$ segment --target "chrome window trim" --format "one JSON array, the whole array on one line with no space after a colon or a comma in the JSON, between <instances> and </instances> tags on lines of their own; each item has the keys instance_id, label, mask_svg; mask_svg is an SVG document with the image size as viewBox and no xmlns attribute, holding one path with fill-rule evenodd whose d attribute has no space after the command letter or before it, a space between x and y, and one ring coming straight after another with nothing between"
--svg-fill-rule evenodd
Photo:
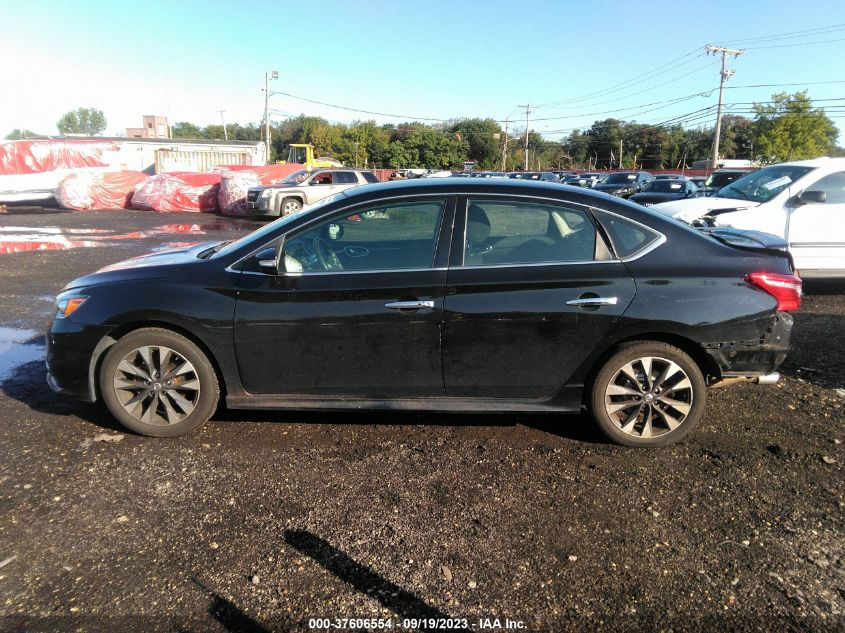
<instances>
[{"instance_id":1,"label":"chrome window trim","mask_svg":"<svg viewBox=\"0 0 845 633\"><path fill-rule=\"evenodd\" d=\"M575 265L621 263L631 262L648 254L668 241L667 237L661 232L638 221L608 210L590 205L551 197L515 193L484 192L484 197L523 198L529 200L542 200L564 205L572 205L579 210L606 213L644 228L650 232L658 234L658 238L646 247L625 258L618 258L614 252L614 259L565 262L553 262L491 265L487 266L466 266L462 264L454 269L478 269ZM444 201L450 197L466 197L467 203L463 211L466 217L470 197L478 195L478 192L457 192L446 193L407 194L370 201L375 204L380 204L414 198L432 198L443 197ZM449 270L449 266L433 268L399 269L384 269L365 271L332 271L300 273L284 273L284 275L299 276L303 275L350 274L401 272L440 271ZM234 268L268 246L272 241L258 247L224 269L227 272L268 276L264 273L238 270ZM318 217L296 228L305 229L324 218ZM464 244L466 239L467 221L464 217ZM456 209L456 215L461 211Z\"/></svg>"},{"instance_id":2,"label":"chrome window trim","mask_svg":"<svg viewBox=\"0 0 845 633\"><path fill-rule=\"evenodd\" d=\"M411 272L440 272L447 271L448 267L434 267L430 268L411 268L389 269L359 270L321 271L283 272L277 277L291 277L314 276L337 275L364 274L408 273ZM244 271L230 270L230 272L268 277L268 274L254 271Z\"/></svg>"}]
</instances>

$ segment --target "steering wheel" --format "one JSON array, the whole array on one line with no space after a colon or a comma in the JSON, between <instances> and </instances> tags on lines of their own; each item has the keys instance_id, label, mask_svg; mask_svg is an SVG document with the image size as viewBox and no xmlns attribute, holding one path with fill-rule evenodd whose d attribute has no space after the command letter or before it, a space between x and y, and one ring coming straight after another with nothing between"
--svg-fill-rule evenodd
<instances>
[{"instance_id":1,"label":"steering wheel","mask_svg":"<svg viewBox=\"0 0 845 633\"><path fill-rule=\"evenodd\" d=\"M343 270L342 264L336 253L332 249L329 243L324 239L320 237L316 237L313 241L313 249L325 271L336 271Z\"/></svg>"}]
</instances>

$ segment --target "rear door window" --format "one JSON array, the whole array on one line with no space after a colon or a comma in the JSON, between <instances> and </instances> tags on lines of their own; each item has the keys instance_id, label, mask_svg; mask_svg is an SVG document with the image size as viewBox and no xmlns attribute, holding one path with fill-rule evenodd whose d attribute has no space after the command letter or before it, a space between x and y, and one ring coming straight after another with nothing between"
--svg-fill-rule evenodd
<instances>
[{"instance_id":1,"label":"rear door window","mask_svg":"<svg viewBox=\"0 0 845 633\"><path fill-rule=\"evenodd\" d=\"M559 205L531 202L500 200L469 199L467 207L466 232L464 243L464 266L486 266L528 264L582 262L594 260L596 252L596 231L586 211Z\"/></svg>"}]
</instances>

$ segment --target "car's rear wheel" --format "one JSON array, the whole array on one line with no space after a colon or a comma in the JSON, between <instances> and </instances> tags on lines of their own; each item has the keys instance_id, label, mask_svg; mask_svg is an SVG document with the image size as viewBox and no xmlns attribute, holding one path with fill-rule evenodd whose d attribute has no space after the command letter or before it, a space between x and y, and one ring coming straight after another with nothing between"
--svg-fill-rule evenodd
<instances>
[{"instance_id":1,"label":"car's rear wheel","mask_svg":"<svg viewBox=\"0 0 845 633\"><path fill-rule=\"evenodd\" d=\"M297 198L287 198L283 199L281 207L281 215L286 216L296 212L302 209L302 204Z\"/></svg>"},{"instance_id":2,"label":"car's rear wheel","mask_svg":"<svg viewBox=\"0 0 845 633\"><path fill-rule=\"evenodd\" d=\"M637 447L653 447L669 445L685 438L698 426L703 415L706 398L706 383L698 366L685 352L669 344L655 341L644 341L624 344L606 362L595 377L591 393L591 410L601 429L609 439L620 444Z\"/></svg>"},{"instance_id":3,"label":"car's rear wheel","mask_svg":"<svg viewBox=\"0 0 845 633\"><path fill-rule=\"evenodd\" d=\"M132 332L123 337L108 350L100 369L99 384L103 399L110 412L122 425L139 434L156 437L171 437L186 434L204 424L215 411L219 397L219 387L215 371L206 355L191 341L175 332L158 328L144 328Z\"/></svg>"}]
</instances>

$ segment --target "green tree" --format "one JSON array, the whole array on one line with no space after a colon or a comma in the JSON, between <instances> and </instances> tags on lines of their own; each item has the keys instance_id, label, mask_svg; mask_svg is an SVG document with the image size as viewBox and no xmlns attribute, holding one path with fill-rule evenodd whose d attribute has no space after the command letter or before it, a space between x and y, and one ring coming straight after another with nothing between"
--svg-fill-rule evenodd
<instances>
[{"instance_id":1,"label":"green tree","mask_svg":"<svg viewBox=\"0 0 845 633\"><path fill-rule=\"evenodd\" d=\"M8 140L12 140L31 139L39 136L33 132L29 130L14 129L4 137Z\"/></svg>"},{"instance_id":2,"label":"green tree","mask_svg":"<svg viewBox=\"0 0 845 633\"><path fill-rule=\"evenodd\" d=\"M722 119L722 124L719 155L724 158L737 158L748 159L752 158L753 141L752 136L752 121L744 116L736 115L725 115Z\"/></svg>"},{"instance_id":3,"label":"green tree","mask_svg":"<svg viewBox=\"0 0 845 633\"><path fill-rule=\"evenodd\" d=\"M835 153L838 132L832 121L828 118L822 108L813 108L808 94L804 91L793 94L779 93L772 95L772 102L768 104L754 103L755 118L752 127L755 154L765 163L772 163L794 160L808 159Z\"/></svg>"},{"instance_id":4,"label":"green tree","mask_svg":"<svg viewBox=\"0 0 845 633\"><path fill-rule=\"evenodd\" d=\"M63 115L56 125L60 134L78 134L91 136L100 135L105 129L107 124L106 119L102 111L91 108L79 108L76 110L70 111Z\"/></svg>"},{"instance_id":5,"label":"green tree","mask_svg":"<svg viewBox=\"0 0 845 633\"><path fill-rule=\"evenodd\" d=\"M455 138L467 143L467 160L475 160L477 169L493 169L500 165L503 139L503 131L497 122L492 119L471 118L460 120L446 127L446 131L455 135Z\"/></svg>"},{"instance_id":6,"label":"green tree","mask_svg":"<svg viewBox=\"0 0 845 633\"><path fill-rule=\"evenodd\" d=\"M588 157L590 138L579 130L574 130L563 143L564 150L568 159L567 167L576 168L585 168L589 166L591 157Z\"/></svg>"},{"instance_id":7,"label":"green tree","mask_svg":"<svg viewBox=\"0 0 845 633\"><path fill-rule=\"evenodd\" d=\"M189 122L181 121L172 125L172 134L173 138L199 139L204 137L203 136L199 127Z\"/></svg>"}]
</instances>

